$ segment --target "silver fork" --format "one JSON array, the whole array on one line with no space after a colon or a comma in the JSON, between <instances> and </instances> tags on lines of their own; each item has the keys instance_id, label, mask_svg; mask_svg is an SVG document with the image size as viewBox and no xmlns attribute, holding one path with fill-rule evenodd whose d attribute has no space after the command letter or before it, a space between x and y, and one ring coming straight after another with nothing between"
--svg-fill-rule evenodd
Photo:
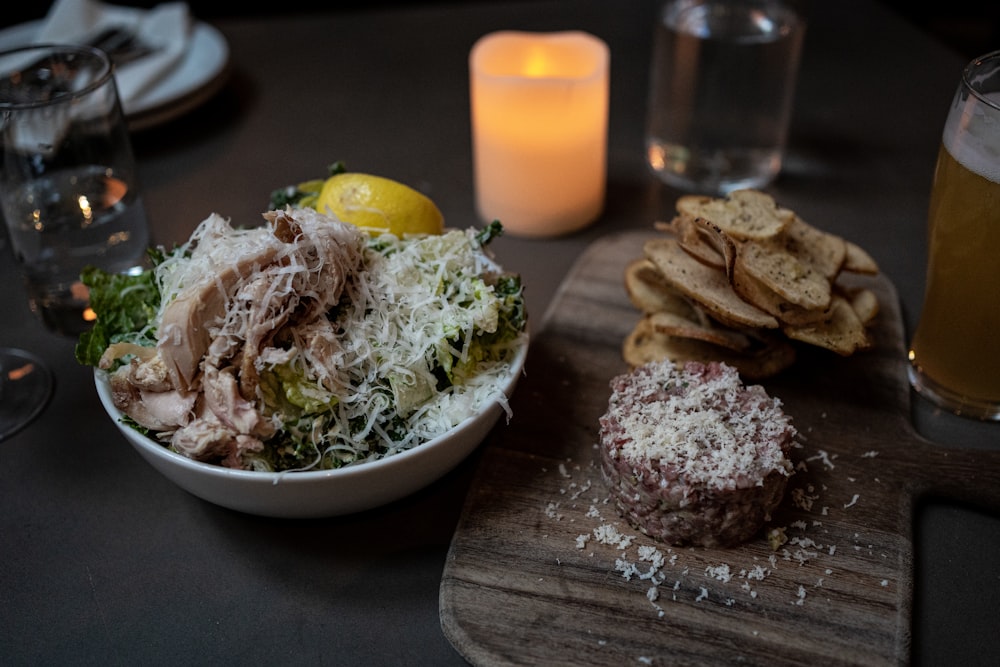
<instances>
[{"instance_id":1,"label":"silver fork","mask_svg":"<svg viewBox=\"0 0 1000 667\"><path fill-rule=\"evenodd\" d=\"M139 40L133 31L128 28L119 26L112 26L101 31L85 42L89 45L98 48L106 52L117 67L129 63L153 53L155 49Z\"/></svg>"}]
</instances>

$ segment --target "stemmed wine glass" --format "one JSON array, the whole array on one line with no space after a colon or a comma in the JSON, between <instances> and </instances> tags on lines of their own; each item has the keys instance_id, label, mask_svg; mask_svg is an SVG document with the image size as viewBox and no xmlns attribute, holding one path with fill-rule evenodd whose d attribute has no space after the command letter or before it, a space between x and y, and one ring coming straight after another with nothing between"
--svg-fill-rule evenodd
<instances>
[{"instance_id":1,"label":"stemmed wine glass","mask_svg":"<svg viewBox=\"0 0 1000 667\"><path fill-rule=\"evenodd\" d=\"M30 352L16 348L2 347L0 351L0 442L4 441L35 419L46 406L52 393L53 383L51 372L41 360Z\"/></svg>"},{"instance_id":2,"label":"stemmed wine glass","mask_svg":"<svg viewBox=\"0 0 1000 667\"><path fill-rule=\"evenodd\" d=\"M0 346L0 442L5 441L33 421L47 405L53 390L53 376L48 367L33 353L17 348ZM0 216L0 251L7 252L8 240L2 216Z\"/></svg>"}]
</instances>

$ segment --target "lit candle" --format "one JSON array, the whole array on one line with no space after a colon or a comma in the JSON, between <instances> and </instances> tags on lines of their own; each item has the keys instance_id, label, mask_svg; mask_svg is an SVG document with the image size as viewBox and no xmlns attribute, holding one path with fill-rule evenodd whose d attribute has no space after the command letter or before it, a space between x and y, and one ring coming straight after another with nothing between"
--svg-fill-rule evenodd
<instances>
[{"instance_id":1,"label":"lit candle","mask_svg":"<svg viewBox=\"0 0 1000 667\"><path fill-rule=\"evenodd\" d=\"M595 221L602 211L605 196L610 53L605 42L583 32L533 33L505 31L484 36L474 46L470 55L470 82L476 198L479 215L485 221L499 220L511 234L529 237L557 236L575 231Z\"/></svg>"}]
</instances>

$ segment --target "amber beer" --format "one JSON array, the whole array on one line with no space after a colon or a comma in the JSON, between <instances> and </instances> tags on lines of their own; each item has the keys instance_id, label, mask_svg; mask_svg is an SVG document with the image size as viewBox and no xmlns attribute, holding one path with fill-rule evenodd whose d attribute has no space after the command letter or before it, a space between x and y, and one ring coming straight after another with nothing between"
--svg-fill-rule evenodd
<instances>
[{"instance_id":1,"label":"amber beer","mask_svg":"<svg viewBox=\"0 0 1000 667\"><path fill-rule=\"evenodd\" d=\"M995 129L976 139L963 135L967 130L959 125L946 129L935 171L929 210L927 282L923 309L910 351L911 379L917 389L939 404L960 414L987 419L1000 419L1000 256L1000 136ZM978 143L992 134L992 156ZM993 110L994 114L1000 119L1000 110ZM951 115L962 115L954 108Z\"/></svg>"}]
</instances>

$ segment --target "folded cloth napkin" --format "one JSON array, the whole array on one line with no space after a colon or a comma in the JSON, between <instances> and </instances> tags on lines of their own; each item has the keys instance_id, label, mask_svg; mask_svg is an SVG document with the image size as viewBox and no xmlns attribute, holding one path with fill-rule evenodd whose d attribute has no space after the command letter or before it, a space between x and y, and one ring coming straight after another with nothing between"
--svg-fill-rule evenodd
<instances>
[{"instance_id":1,"label":"folded cloth napkin","mask_svg":"<svg viewBox=\"0 0 1000 667\"><path fill-rule=\"evenodd\" d=\"M185 2L169 2L158 5L149 10L114 5L93 0L56 0L46 17L33 43L86 43L107 28L120 27L131 29L139 41L152 49L151 54L116 67L115 77L123 107L127 110L131 106L179 65L185 55L191 35L191 23L188 6Z\"/></svg>"}]
</instances>

